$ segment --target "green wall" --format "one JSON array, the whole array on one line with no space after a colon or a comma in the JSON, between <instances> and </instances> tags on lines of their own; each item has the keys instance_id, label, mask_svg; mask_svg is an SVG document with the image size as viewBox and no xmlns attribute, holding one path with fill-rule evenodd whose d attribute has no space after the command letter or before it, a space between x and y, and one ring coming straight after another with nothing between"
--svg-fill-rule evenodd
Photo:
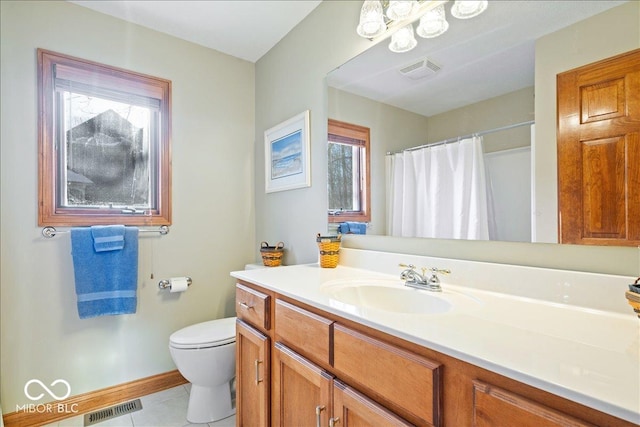
<instances>
[{"instance_id":1,"label":"green wall","mask_svg":"<svg viewBox=\"0 0 640 427\"><path fill-rule=\"evenodd\" d=\"M254 64L63 1L4 1L0 1L1 139L1 172L0 369L2 411L6 414L27 403L23 386L32 378L49 385L58 378L68 381L75 395L176 369L168 350L169 334L191 323L234 315L234 283L228 271L240 269L253 258L255 216L253 208ZM136 315L110 316L80 320L76 308L69 233L44 240L37 225L38 171L37 136L36 51L38 47L172 80L173 224L167 237L146 233L140 237L139 254L138 306ZM174 294L158 290L158 280L176 276L192 276L193 284L186 293Z\"/></svg>"}]
</instances>

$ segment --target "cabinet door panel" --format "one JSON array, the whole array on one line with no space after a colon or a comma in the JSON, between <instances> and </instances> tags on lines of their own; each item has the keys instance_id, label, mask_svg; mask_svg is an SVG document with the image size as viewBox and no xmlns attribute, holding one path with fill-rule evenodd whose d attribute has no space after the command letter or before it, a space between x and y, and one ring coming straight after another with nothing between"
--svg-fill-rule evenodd
<instances>
[{"instance_id":1,"label":"cabinet door panel","mask_svg":"<svg viewBox=\"0 0 640 427\"><path fill-rule=\"evenodd\" d=\"M339 381L335 379L333 388L334 400L334 408L332 420L330 424L336 427L378 427L383 426L396 427L404 427L413 426L413 424L409 423L363 395Z\"/></svg>"},{"instance_id":2,"label":"cabinet door panel","mask_svg":"<svg viewBox=\"0 0 640 427\"><path fill-rule=\"evenodd\" d=\"M238 427L265 427L269 426L270 378L270 338L238 319L236 323L236 417Z\"/></svg>"},{"instance_id":3,"label":"cabinet door panel","mask_svg":"<svg viewBox=\"0 0 640 427\"><path fill-rule=\"evenodd\" d=\"M474 409L473 414L475 427L509 427L513 426L524 427L594 427L594 426L552 409L529 400L510 392L479 381L474 381Z\"/></svg>"},{"instance_id":4,"label":"cabinet door panel","mask_svg":"<svg viewBox=\"0 0 640 427\"><path fill-rule=\"evenodd\" d=\"M273 426L287 427L288 426L305 427L328 426L329 416L331 412L331 396L332 376L282 344L277 342L274 347L273 374L273 395L272 399L273 411Z\"/></svg>"}]
</instances>

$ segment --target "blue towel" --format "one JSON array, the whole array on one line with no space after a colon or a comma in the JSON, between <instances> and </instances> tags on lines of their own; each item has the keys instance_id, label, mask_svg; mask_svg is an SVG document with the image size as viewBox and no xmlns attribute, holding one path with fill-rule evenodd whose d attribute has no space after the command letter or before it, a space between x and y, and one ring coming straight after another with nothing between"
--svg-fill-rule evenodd
<instances>
[{"instance_id":1,"label":"blue towel","mask_svg":"<svg viewBox=\"0 0 640 427\"><path fill-rule=\"evenodd\" d=\"M125 225L112 225L110 226L94 226L90 227L93 240L95 252L102 252L107 251L120 250L124 248Z\"/></svg>"},{"instance_id":2,"label":"blue towel","mask_svg":"<svg viewBox=\"0 0 640 427\"><path fill-rule=\"evenodd\" d=\"M339 225L338 231L342 234L366 234L366 223L356 222L344 222Z\"/></svg>"},{"instance_id":3,"label":"blue towel","mask_svg":"<svg viewBox=\"0 0 640 427\"><path fill-rule=\"evenodd\" d=\"M97 252L94 246L93 227L71 228L71 239L78 313L81 319L106 315L129 314L136 312L137 300L138 251L138 227L125 227L123 248L119 250L109 250Z\"/></svg>"}]
</instances>

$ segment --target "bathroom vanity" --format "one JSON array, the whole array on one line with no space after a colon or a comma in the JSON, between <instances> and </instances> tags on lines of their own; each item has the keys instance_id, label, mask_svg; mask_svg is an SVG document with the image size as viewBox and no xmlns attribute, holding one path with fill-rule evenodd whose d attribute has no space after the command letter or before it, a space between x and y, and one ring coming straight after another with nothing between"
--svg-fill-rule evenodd
<instances>
[{"instance_id":1,"label":"bathroom vanity","mask_svg":"<svg viewBox=\"0 0 640 427\"><path fill-rule=\"evenodd\" d=\"M236 280L237 336L237 426L343 426L356 425L385 426L636 426L640 421L639 321L625 305L624 290L628 277L591 274L343 249L339 267L326 270L315 264L232 272ZM399 278L398 262L450 269L453 274L442 277L442 293L407 288ZM618 287L621 302L605 302ZM538 289L530 289L528 281L537 284Z\"/></svg>"}]
</instances>

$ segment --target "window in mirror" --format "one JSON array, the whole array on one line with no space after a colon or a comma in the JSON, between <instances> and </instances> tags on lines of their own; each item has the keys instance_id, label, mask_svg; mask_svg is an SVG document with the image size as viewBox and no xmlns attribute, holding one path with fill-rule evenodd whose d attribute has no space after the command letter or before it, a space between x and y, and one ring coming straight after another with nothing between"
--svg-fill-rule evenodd
<instances>
[{"instance_id":1,"label":"window in mirror","mask_svg":"<svg viewBox=\"0 0 640 427\"><path fill-rule=\"evenodd\" d=\"M92 225L96 224L169 225L171 221L170 178L170 81L112 67L40 49L38 55L39 106L39 225Z\"/></svg>"},{"instance_id":2,"label":"window in mirror","mask_svg":"<svg viewBox=\"0 0 640 427\"><path fill-rule=\"evenodd\" d=\"M370 222L370 132L369 128L357 125L329 119L328 124L328 192L329 222L335 223L349 221Z\"/></svg>"}]
</instances>

